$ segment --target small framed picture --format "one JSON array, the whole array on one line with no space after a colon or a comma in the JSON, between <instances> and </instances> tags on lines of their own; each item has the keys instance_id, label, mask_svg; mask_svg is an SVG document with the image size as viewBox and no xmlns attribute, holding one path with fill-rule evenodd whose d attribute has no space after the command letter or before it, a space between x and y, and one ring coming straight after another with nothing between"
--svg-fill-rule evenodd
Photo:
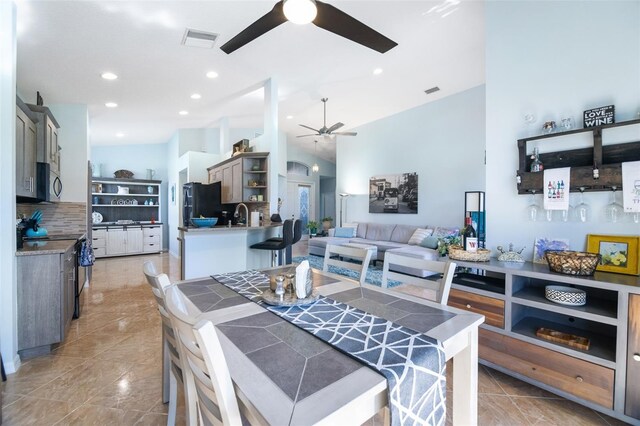
<instances>
[{"instance_id":1,"label":"small framed picture","mask_svg":"<svg viewBox=\"0 0 640 426\"><path fill-rule=\"evenodd\" d=\"M533 263L548 264L545 255L545 251L550 250L558 251L569 250L569 241L565 239L549 238L537 238L534 243Z\"/></svg>"},{"instance_id":2,"label":"small framed picture","mask_svg":"<svg viewBox=\"0 0 640 426\"><path fill-rule=\"evenodd\" d=\"M176 205L176 183L172 183L170 187L170 197L171 205Z\"/></svg>"},{"instance_id":3,"label":"small framed picture","mask_svg":"<svg viewBox=\"0 0 640 426\"><path fill-rule=\"evenodd\" d=\"M640 236L619 236L599 235L589 234L587 237L587 251L593 253L597 253L601 255L601 260L596 270L602 271L633 275L639 275L640 271L639 258L640 260Z\"/></svg>"}]
</instances>

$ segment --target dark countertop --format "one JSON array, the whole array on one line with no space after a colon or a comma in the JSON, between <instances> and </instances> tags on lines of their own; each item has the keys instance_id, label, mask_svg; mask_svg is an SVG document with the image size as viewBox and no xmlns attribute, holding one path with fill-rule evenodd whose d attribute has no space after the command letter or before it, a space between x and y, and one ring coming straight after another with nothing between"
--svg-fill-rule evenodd
<instances>
[{"instance_id":1,"label":"dark countertop","mask_svg":"<svg viewBox=\"0 0 640 426\"><path fill-rule=\"evenodd\" d=\"M46 255L49 254L60 254L64 253L75 244L77 240L40 240L36 241L24 241L23 248L16 250L16 256Z\"/></svg>"},{"instance_id":2,"label":"dark countertop","mask_svg":"<svg viewBox=\"0 0 640 426\"><path fill-rule=\"evenodd\" d=\"M244 225L234 225L230 227L222 225L218 226L210 227L200 227L200 228L191 226L187 227L182 226L177 228L180 231L186 232L201 233L211 233L231 231L249 231L262 230L277 227L283 226L283 223L271 223L271 224L254 227L248 227Z\"/></svg>"},{"instance_id":3,"label":"dark countertop","mask_svg":"<svg viewBox=\"0 0 640 426\"><path fill-rule=\"evenodd\" d=\"M149 222L137 222L125 224L121 223L119 224L115 222L103 222L99 223L96 223L92 224L92 228L98 228L129 226L146 226L144 227L150 226L163 225L163 223L161 222L157 222L153 223Z\"/></svg>"}]
</instances>

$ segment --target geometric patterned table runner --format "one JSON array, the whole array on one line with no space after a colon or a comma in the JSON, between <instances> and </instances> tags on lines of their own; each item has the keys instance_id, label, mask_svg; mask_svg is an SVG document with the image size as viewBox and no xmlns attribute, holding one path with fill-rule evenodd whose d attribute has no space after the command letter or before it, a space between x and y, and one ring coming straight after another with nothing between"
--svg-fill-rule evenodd
<instances>
[{"instance_id":1,"label":"geometric patterned table runner","mask_svg":"<svg viewBox=\"0 0 640 426\"><path fill-rule=\"evenodd\" d=\"M392 425L440 425L446 422L446 389L445 354L440 342L423 334L348 305L322 296L313 304L302 307L278 307L264 304L261 297L262 292L269 287L269 276L257 271L246 271L212 276L217 281L293 324L310 333L382 374L387 379Z\"/></svg>"}]
</instances>

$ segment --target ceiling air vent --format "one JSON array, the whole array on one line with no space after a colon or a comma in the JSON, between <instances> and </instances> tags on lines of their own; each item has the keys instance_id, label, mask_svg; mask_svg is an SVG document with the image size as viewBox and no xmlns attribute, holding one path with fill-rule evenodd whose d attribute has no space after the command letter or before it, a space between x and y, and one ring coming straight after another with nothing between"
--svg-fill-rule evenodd
<instances>
[{"instance_id":1,"label":"ceiling air vent","mask_svg":"<svg viewBox=\"0 0 640 426\"><path fill-rule=\"evenodd\" d=\"M425 91L426 94L428 95L436 92L440 90L441 89L437 86L435 86L426 90Z\"/></svg>"},{"instance_id":2,"label":"ceiling air vent","mask_svg":"<svg viewBox=\"0 0 640 426\"><path fill-rule=\"evenodd\" d=\"M181 44L187 46L191 47L208 48L213 48L214 45L219 35L218 34L190 29L187 28L184 34Z\"/></svg>"}]
</instances>

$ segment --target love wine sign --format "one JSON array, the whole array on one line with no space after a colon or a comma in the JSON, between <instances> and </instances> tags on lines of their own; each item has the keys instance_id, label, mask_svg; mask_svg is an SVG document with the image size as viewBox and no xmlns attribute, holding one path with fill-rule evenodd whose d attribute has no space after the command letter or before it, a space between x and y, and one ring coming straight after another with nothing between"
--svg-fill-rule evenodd
<instances>
[{"instance_id":1,"label":"love wine sign","mask_svg":"<svg viewBox=\"0 0 640 426\"><path fill-rule=\"evenodd\" d=\"M584 128L600 126L608 124L615 124L614 113L614 105L609 105L584 111L583 116Z\"/></svg>"}]
</instances>

